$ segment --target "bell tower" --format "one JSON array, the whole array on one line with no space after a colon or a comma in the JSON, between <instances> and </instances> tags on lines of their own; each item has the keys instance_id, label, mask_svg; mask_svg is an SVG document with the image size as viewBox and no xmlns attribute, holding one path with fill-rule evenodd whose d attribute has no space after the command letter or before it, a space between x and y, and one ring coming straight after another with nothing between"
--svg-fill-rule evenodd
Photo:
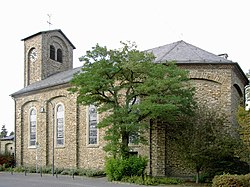
<instances>
[{"instance_id":1,"label":"bell tower","mask_svg":"<svg viewBox=\"0 0 250 187\"><path fill-rule=\"evenodd\" d=\"M42 31L21 40L24 41L24 87L25 87L35 82L40 81L54 74L64 71L69 70L73 68L73 49L75 49L74 45L70 41L64 34L61 30L51 30L47 31Z\"/></svg>"}]
</instances>

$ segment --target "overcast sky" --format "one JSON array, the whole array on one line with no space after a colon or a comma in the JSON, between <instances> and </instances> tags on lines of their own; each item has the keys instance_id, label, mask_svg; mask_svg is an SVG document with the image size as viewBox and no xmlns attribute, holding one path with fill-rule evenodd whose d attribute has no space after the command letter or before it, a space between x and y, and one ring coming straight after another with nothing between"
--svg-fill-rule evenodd
<instances>
[{"instance_id":1,"label":"overcast sky","mask_svg":"<svg viewBox=\"0 0 250 187\"><path fill-rule=\"evenodd\" d=\"M14 102L9 95L23 87L24 68L24 51L22 39L38 32L53 29L61 29L76 47L74 51L74 68L82 65L77 59L97 43L107 46L109 48L116 48L120 47L119 41L132 41L137 43L139 49L143 50L163 45L182 40L215 54L228 53L230 61L238 62L244 72L248 72L250 59L250 49L248 44L250 44L250 13L248 0L156 0L59 0L9 0L0 2L1 35L0 36L1 46L1 75L2 85L0 103L0 125L6 125L9 132L14 130ZM49 29L47 14L51 14L51 19L52 25Z\"/></svg>"}]
</instances>

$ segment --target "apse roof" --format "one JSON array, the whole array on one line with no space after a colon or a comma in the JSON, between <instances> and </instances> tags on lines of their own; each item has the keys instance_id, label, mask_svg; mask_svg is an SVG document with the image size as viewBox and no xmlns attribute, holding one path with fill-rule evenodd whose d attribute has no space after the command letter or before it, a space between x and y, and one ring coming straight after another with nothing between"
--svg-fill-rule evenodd
<instances>
[{"instance_id":1,"label":"apse roof","mask_svg":"<svg viewBox=\"0 0 250 187\"><path fill-rule=\"evenodd\" d=\"M158 63L173 61L176 61L176 63L231 63L233 62L217 55L213 54L202 49L192 45L182 40L173 43L154 48L145 51L150 52L152 52L155 56L156 57L155 62Z\"/></svg>"}]
</instances>

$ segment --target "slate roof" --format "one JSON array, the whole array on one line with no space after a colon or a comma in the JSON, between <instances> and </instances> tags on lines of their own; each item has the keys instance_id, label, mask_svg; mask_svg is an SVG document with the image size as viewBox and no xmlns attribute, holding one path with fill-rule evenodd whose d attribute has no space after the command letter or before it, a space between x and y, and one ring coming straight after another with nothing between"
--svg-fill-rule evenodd
<instances>
[{"instance_id":1,"label":"slate roof","mask_svg":"<svg viewBox=\"0 0 250 187\"><path fill-rule=\"evenodd\" d=\"M15 136L14 138L14 135L10 135L12 136L9 136L1 138L1 142L2 141L14 140Z\"/></svg>"},{"instance_id":2,"label":"slate roof","mask_svg":"<svg viewBox=\"0 0 250 187\"><path fill-rule=\"evenodd\" d=\"M60 29L54 29L56 30L52 30L42 31L27 37L21 40L22 41L24 41L28 39L41 34L45 34L51 32L56 32L54 31L61 33L64 37L70 44L73 48L74 50L75 48L75 47L72 43Z\"/></svg>"},{"instance_id":3,"label":"slate roof","mask_svg":"<svg viewBox=\"0 0 250 187\"><path fill-rule=\"evenodd\" d=\"M75 74L81 71L81 67L77 67L79 68L73 68L75 69L65 71L52 75L45 79L34 83L29 85L18 91L10 95L13 97L17 95L18 95L32 91L40 90L46 88L47 88L64 84L69 83L73 76Z\"/></svg>"},{"instance_id":4,"label":"slate roof","mask_svg":"<svg viewBox=\"0 0 250 187\"><path fill-rule=\"evenodd\" d=\"M147 50L145 52L152 52L156 56L155 63L161 63L170 61L174 61L178 64L179 63L191 63L189 64L199 63L223 64L227 63L236 65L242 75L246 77L244 73L238 64L238 63L231 61L217 55L211 53L192 45L181 40L177 42L158 47ZM14 97L18 95L51 87L67 83L72 79L73 75L81 70L81 67L79 67L74 69L58 73L51 76L43 80L34 83L10 95Z\"/></svg>"},{"instance_id":5,"label":"slate roof","mask_svg":"<svg viewBox=\"0 0 250 187\"><path fill-rule=\"evenodd\" d=\"M185 42L185 41L182 40L177 42L158 47L152 49L146 50L148 52L152 52L156 57L155 62L157 63L173 61L176 61L176 63L231 63L233 62L217 55L211 53L197 47Z\"/></svg>"}]
</instances>

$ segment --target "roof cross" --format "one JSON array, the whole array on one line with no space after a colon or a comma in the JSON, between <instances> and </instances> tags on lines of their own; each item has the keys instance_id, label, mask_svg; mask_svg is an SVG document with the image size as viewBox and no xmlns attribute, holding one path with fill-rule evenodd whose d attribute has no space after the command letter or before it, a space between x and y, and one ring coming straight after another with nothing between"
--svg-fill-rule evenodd
<instances>
[{"instance_id":1,"label":"roof cross","mask_svg":"<svg viewBox=\"0 0 250 187\"><path fill-rule=\"evenodd\" d=\"M47 14L47 15L49 18L50 19L46 22L49 24L49 31L50 29L51 24L52 26L51 19L51 14Z\"/></svg>"}]
</instances>

